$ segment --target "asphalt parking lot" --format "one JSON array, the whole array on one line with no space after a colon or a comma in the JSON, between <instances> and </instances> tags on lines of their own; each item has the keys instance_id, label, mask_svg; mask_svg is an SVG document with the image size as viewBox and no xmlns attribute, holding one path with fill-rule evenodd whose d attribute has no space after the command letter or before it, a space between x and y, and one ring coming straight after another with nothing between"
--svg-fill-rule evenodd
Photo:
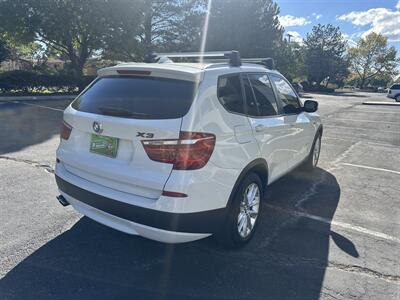
<instances>
[{"instance_id":1,"label":"asphalt parking lot","mask_svg":"<svg viewBox=\"0 0 400 300\"><path fill-rule=\"evenodd\" d=\"M41 101L0 104L0 299L52 299L91 298L171 299L400 299L400 106L362 106L364 100L386 101L383 94L345 93L334 95L305 95L319 100L324 129L324 134L319 169L312 174L295 171L276 182L270 187L263 204L263 215L254 239L242 249L230 251L221 248L210 239L179 245L166 245L117 232L78 214L70 207L64 208L56 202L57 191L53 174L59 127L62 116L62 109L69 101Z\"/></svg>"}]
</instances>

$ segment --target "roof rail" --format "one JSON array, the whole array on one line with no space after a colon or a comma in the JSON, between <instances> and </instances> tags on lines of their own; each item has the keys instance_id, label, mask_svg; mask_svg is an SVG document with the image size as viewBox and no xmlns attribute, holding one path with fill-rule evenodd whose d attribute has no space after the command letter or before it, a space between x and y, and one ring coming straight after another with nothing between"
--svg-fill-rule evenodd
<instances>
[{"instance_id":1,"label":"roof rail","mask_svg":"<svg viewBox=\"0 0 400 300\"><path fill-rule=\"evenodd\" d=\"M269 69L275 69L273 58L249 58L241 59L239 51L232 50L230 51L224 51L202 52L184 52L162 53L152 53L151 56L153 62L162 63L172 63L174 58L188 58L207 59L207 61L219 62L223 62L228 60L230 66L238 67L242 65L242 62L259 64L263 65Z\"/></svg>"},{"instance_id":2,"label":"roof rail","mask_svg":"<svg viewBox=\"0 0 400 300\"><path fill-rule=\"evenodd\" d=\"M164 53L153 53L152 56L154 62L164 63L168 62L172 62L171 58L196 58L200 59L205 58L209 61L214 59L220 61L228 59L231 66L237 67L241 66L241 60L239 51L231 50L233 51L225 51L203 52L186 52Z\"/></svg>"},{"instance_id":3,"label":"roof rail","mask_svg":"<svg viewBox=\"0 0 400 300\"><path fill-rule=\"evenodd\" d=\"M275 69L275 63L273 58L245 58L247 59L242 59L243 62L250 63L259 64L263 65L267 68L273 70L271 69Z\"/></svg>"}]
</instances>

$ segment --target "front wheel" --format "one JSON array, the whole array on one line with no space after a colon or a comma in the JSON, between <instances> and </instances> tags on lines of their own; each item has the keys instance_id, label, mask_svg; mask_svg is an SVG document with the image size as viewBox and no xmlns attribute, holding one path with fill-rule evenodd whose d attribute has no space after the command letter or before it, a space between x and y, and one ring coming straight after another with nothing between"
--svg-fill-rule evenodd
<instances>
[{"instance_id":1,"label":"front wheel","mask_svg":"<svg viewBox=\"0 0 400 300\"><path fill-rule=\"evenodd\" d=\"M400 102L400 95L397 95L395 98L396 102Z\"/></svg>"},{"instance_id":2,"label":"front wheel","mask_svg":"<svg viewBox=\"0 0 400 300\"><path fill-rule=\"evenodd\" d=\"M263 193L262 183L260 177L254 173L249 173L241 182L232 200L224 225L216 235L216 238L226 247L233 248L237 248L248 242L252 237L257 226L261 211L261 201Z\"/></svg>"},{"instance_id":3,"label":"front wheel","mask_svg":"<svg viewBox=\"0 0 400 300\"><path fill-rule=\"evenodd\" d=\"M305 161L302 166L302 169L306 171L311 171L315 169L318 163L320 154L322 133L318 132L316 137L315 138L309 155Z\"/></svg>"}]
</instances>

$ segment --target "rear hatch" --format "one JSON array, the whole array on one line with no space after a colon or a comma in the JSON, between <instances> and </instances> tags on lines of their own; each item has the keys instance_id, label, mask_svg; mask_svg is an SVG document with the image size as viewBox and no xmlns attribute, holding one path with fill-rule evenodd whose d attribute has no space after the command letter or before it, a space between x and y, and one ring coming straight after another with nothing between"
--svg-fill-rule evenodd
<instances>
[{"instance_id":1,"label":"rear hatch","mask_svg":"<svg viewBox=\"0 0 400 300\"><path fill-rule=\"evenodd\" d=\"M198 81L192 75L177 79L177 74L165 72L134 70L125 69L121 73L114 69L106 71L106 76L101 76L85 91L80 95L64 113L64 123L72 128L68 140L62 139L57 155L68 172L92 182L120 191L154 199L159 198L174 165L151 160L144 149L142 142L146 140L173 139L179 138L182 118L189 110L196 93Z\"/></svg>"}]
</instances>

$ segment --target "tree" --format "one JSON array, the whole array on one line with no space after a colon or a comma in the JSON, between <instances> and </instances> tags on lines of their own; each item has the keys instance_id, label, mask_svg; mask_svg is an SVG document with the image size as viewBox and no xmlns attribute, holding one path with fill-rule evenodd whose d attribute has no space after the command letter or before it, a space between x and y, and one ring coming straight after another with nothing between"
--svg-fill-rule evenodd
<instances>
[{"instance_id":1,"label":"tree","mask_svg":"<svg viewBox=\"0 0 400 300\"><path fill-rule=\"evenodd\" d=\"M149 53L160 48L164 48L178 42L179 38L179 33L184 33L185 29L182 25L190 18L199 14L202 14L204 1L192 0L148 0L145 5L144 12L144 18L142 26L142 31L139 37L144 47L145 52ZM193 26L200 32L200 24L198 23Z\"/></svg>"},{"instance_id":2,"label":"tree","mask_svg":"<svg viewBox=\"0 0 400 300\"><path fill-rule=\"evenodd\" d=\"M275 56L277 68L289 81L301 81L305 79L304 72L304 47L298 43L294 42L289 43L287 40L283 40L279 46L279 51Z\"/></svg>"},{"instance_id":3,"label":"tree","mask_svg":"<svg viewBox=\"0 0 400 300\"><path fill-rule=\"evenodd\" d=\"M0 63L8 59L10 55L10 51L8 47L6 42L2 39L1 40L1 35L0 37Z\"/></svg>"},{"instance_id":4,"label":"tree","mask_svg":"<svg viewBox=\"0 0 400 300\"><path fill-rule=\"evenodd\" d=\"M356 47L349 49L349 57L351 64L351 69L358 79L358 84L360 88L364 87L368 81L379 75L381 77L389 76L392 77L396 75L396 68L400 60L396 58L396 51L394 47L388 47L387 42L387 38L379 34L372 32L364 38L360 39Z\"/></svg>"},{"instance_id":5,"label":"tree","mask_svg":"<svg viewBox=\"0 0 400 300\"><path fill-rule=\"evenodd\" d=\"M277 47L282 40L283 29L280 25L277 17L279 13L279 9L276 3L271 0L250 0L246 1L236 0L214 0L211 7L210 18L206 41L206 49L211 51L214 50L237 50L241 52L242 57L275 57L279 49Z\"/></svg>"},{"instance_id":6,"label":"tree","mask_svg":"<svg viewBox=\"0 0 400 300\"><path fill-rule=\"evenodd\" d=\"M304 39L305 49L304 58L305 70L308 80L311 83L315 82L319 85L325 80L326 85L330 82L341 82L348 76L348 62L345 55L347 47L347 43L339 29L331 24L325 25L318 24L312 28L312 32L307 34L305 41Z\"/></svg>"},{"instance_id":7,"label":"tree","mask_svg":"<svg viewBox=\"0 0 400 300\"><path fill-rule=\"evenodd\" d=\"M167 35L165 40L160 46L166 51L200 51L202 32L204 24L205 19L206 5L206 1L202 0L193 0L186 3L181 12L181 16L179 22L175 22L174 25L173 35Z\"/></svg>"},{"instance_id":8,"label":"tree","mask_svg":"<svg viewBox=\"0 0 400 300\"><path fill-rule=\"evenodd\" d=\"M24 43L17 40L6 33L0 34L0 39L6 44L7 48L8 55L7 59L14 61L19 61L26 66L30 66L32 69L36 66L41 65L48 59L48 54L44 46L40 44L33 42Z\"/></svg>"},{"instance_id":9,"label":"tree","mask_svg":"<svg viewBox=\"0 0 400 300\"><path fill-rule=\"evenodd\" d=\"M103 48L105 37L112 35L121 24L128 17L134 21L138 13L133 5L127 6L124 1L92 0L0 0L0 27L20 41L27 43L35 41L45 44L47 48L52 49L69 60L74 75L77 79L82 77L84 64L90 56Z\"/></svg>"},{"instance_id":10,"label":"tree","mask_svg":"<svg viewBox=\"0 0 400 300\"><path fill-rule=\"evenodd\" d=\"M205 8L205 0L146 0L141 3L135 2L130 3L124 2L125 7L134 6L140 13L140 18L138 26L121 25L107 41L104 55L108 58L137 61L143 60L154 51L183 51L198 50L198 47L201 35L201 30Z\"/></svg>"}]
</instances>

